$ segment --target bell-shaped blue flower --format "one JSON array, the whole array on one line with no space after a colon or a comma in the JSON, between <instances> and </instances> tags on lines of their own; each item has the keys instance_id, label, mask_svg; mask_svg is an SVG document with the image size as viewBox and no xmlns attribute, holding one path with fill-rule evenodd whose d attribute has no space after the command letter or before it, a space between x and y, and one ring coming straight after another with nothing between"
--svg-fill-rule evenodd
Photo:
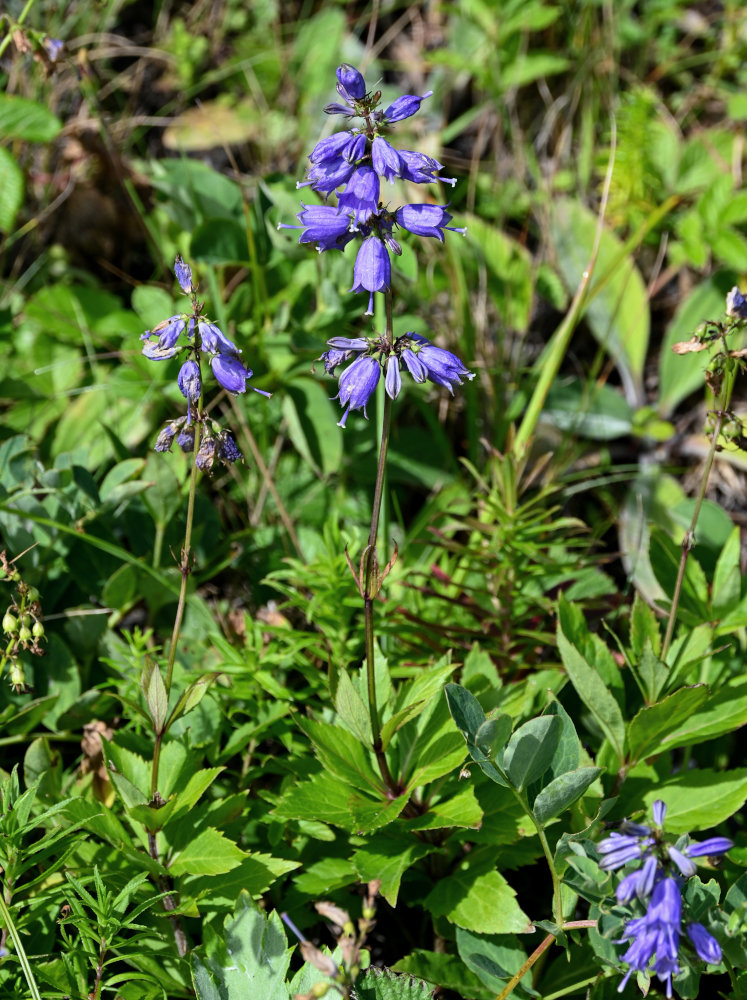
<instances>
[{"instance_id":1,"label":"bell-shaped blue flower","mask_svg":"<svg viewBox=\"0 0 747 1000\"><path fill-rule=\"evenodd\" d=\"M383 138L377 135L373 140L371 153L373 170L379 175L391 183L402 174L402 165L398 152Z\"/></svg>"},{"instance_id":2,"label":"bell-shaped blue flower","mask_svg":"<svg viewBox=\"0 0 747 1000\"><path fill-rule=\"evenodd\" d=\"M346 409L338 425L344 428L350 410L361 409L367 418L366 406L379 381L381 370L378 360L368 355L359 357L341 373L339 380L339 391L337 397Z\"/></svg>"},{"instance_id":3,"label":"bell-shaped blue flower","mask_svg":"<svg viewBox=\"0 0 747 1000\"><path fill-rule=\"evenodd\" d=\"M353 173L344 190L338 197L338 203L341 211L352 214L354 224L358 226L366 222L378 209L380 185L379 178L375 171L370 167L360 167Z\"/></svg>"},{"instance_id":4,"label":"bell-shaped blue flower","mask_svg":"<svg viewBox=\"0 0 747 1000\"><path fill-rule=\"evenodd\" d=\"M337 68L336 73L338 84L338 91L345 100L352 102L362 99L366 94L366 87L364 77L356 68L349 64L343 63Z\"/></svg>"},{"instance_id":5,"label":"bell-shaped blue flower","mask_svg":"<svg viewBox=\"0 0 747 1000\"><path fill-rule=\"evenodd\" d=\"M181 255L177 255L175 260L174 269L177 280L182 290L186 294L192 293L192 273L190 267L186 265Z\"/></svg>"},{"instance_id":6,"label":"bell-shaped blue flower","mask_svg":"<svg viewBox=\"0 0 747 1000\"><path fill-rule=\"evenodd\" d=\"M391 124L407 118L413 115L418 111L423 100L431 96L433 92L428 90L423 96L409 95L404 95L396 99L392 104L387 107L383 113L383 119L387 124Z\"/></svg>"},{"instance_id":7,"label":"bell-shaped blue flower","mask_svg":"<svg viewBox=\"0 0 747 1000\"><path fill-rule=\"evenodd\" d=\"M418 359L428 372L428 380L448 388L453 396L453 387L462 384L462 377L471 380L475 376L464 365L460 359L451 352L437 347L422 337L416 334L409 334L411 341L418 345L417 353ZM612 834L611 838L623 852L624 859L613 866L617 868L633 857L641 857L641 852L626 855L635 849L635 844L629 842L635 838L625 838L619 834ZM600 851L613 850L612 848L603 848L603 841L599 846ZM628 841L623 845L620 841Z\"/></svg>"},{"instance_id":8,"label":"bell-shaped blue flower","mask_svg":"<svg viewBox=\"0 0 747 1000\"><path fill-rule=\"evenodd\" d=\"M363 241L359 249L354 266L354 283L350 291L357 292L370 291L369 304L365 315L373 315L373 292L388 290L391 279L391 265L389 255L382 241L376 235L372 235Z\"/></svg>"},{"instance_id":9,"label":"bell-shaped blue flower","mask_svg":"<svg viewBox=\"0 0 747 1000\"><path fill-rule=\"evenodd\" d=\"M356 235L350 231L350 220L348 216L341 213L338 208L332 206L314 205L302 205L302 211L296 216L303 225L295 226L282 223L278 223L278 229L304 229L299 239L299 243L310 243L316 245L318 252L334 249L343 249Z\"/></svg>"},{"instance_id":10,"label":"bell-shaped blue flower","mask_svg":"<svg viewBox=\"0 0 747 1000\"><path fill-rule=\"evenodd\" d=\"M399 150L398 154L401 167L401 179L416 183L431 183L439 180L452 186L456 185L456 179L435 176L444 166L433 158L420 152L405 150Z\"/></svg>"},{"instance_id":11,"label":"bell-shaped blue flower","mask_svg":"<svg viewBox=\"0 0 747 1000\"><path fill-rule=\"evenodd\" d=\"M211 367L218 382L228 391L232 393L243 393L246 389L246 381L251 377L252 372L244 366L236 356L231 354L218 354L211 359Z\"/></svg>"},{"instance_id":12,"label":"bell-shaped blue flower","mask_svg":"<svg viewBox=\"0 0 747 1000\"><path fill-rule=\"evenodd\" d=\"M408 204L403 206L396 211L394 217L399 226L417 235L428 237L434 237L440 241L444 242L444 229L464 234L467 229L447 226L453 217L446 211L446 207L427 203L425 204Z\"/></svg>"},{"instance_id":13,"label":"bell-shaped blue flower","mask_svg":"<svg viewBox=\"0 0 747 1000\"><path fill-rule=\"evenodd\" d=\"M711 964L718 964L721 962L722 954L721 948L718 942L708 931L702 924L696 922L688 925L686 929L689 937L698 956L705 962Z\"/></svg>"},{"instance_id":14,"label":"bell-shaped blue flower","mask_svg":"<svg viewBox=\"0 0 747 1000\"><path fill-rule=\"evenodd\" d=\"M188 419L191 423L191 407L198 404L201 392L201 382L200 369L197 363L192 360L188 360L182 365L177 378L179 388L182 394L188 400Z\"/></svg>"},{"instance_id":15,"label":"bell-shaped blue flower","mask_svg":"<svg viewBox=\"0 0 747 1000\"><path fill-rule=\"evenodd\" d=\"M216 325L208 322L199 322L198 326L198 330L200 337L200 345L203 350L209 353L236 354L241 353L234 343L228 339Z\"/></svg>"},{"instance_id":16,"label":"bell-shaped blue flower","mask_svg":"<svg viewBox=\"0 0 747 1000\"><path fill-rule=\"evenodd\" d=\"M387 393L393 400L397 398L401 389L401 379L399 359L395 355L391 355L387 361L385 381L385 388Z\"/></svg>"}]
</instances>

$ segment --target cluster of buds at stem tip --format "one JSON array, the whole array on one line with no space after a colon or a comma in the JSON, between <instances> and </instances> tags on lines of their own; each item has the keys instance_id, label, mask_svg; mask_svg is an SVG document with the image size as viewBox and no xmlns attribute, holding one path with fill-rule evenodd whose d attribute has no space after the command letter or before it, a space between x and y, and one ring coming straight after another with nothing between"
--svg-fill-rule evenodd
<instances>
[{"instance_id":1,"label":"cluster of buds at stem tip","mask_svg":"<svg viewBox=\"0 0 747 1000\"><path fill-rule=\"evenodd\" d=\"M10 684L18 693L27 687L23 665L19 659L20 652L27 652L40 657L44 652L40 642L45 639L45 631L42 619L42 611L37 588L26 584L22 579L19 571L7 557L6 551L1 551L0 556L0 579L5 579L15 585L15 594L11 596L11 603L7 606L2 619L2 628L5 639L5 645L0 652L0 673L7 664Z\"/></svg>"},{"instance_id":2,"label":"cluster of buds at stem tip","mask_svg":"<svg viewBox=\"0 0 747 1000\"><path fill-rule=\"evenodd\" d=\"M374 926L376 900L380 887L380 880L374 880L368 883L361 914L356 926L348 912L335 904L325 901L316 902L315 907L320 916L330 921L331 929L342 957L342 966L338 965L329 954L323 952L304 937L286 913L281 914L283 920L298 938L303 958L328 978L329 982L316 983L307 994L296 994L294 1000L312 1000L325 996L332 990L343 997L349 998L361 970L361 952L367 936Z\"/></svg>"}]
</instances>

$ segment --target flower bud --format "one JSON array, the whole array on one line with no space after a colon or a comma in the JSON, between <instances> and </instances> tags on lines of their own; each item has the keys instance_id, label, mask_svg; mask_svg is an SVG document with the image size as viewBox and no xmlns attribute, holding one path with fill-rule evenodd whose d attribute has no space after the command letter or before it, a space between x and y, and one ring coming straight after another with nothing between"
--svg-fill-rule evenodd
<instances>
[{"instance_id":1,"label":"flower bud","mask_svg":"<svg viewBox=\"0 0 747 1000\"><path fill-rule=\"evenodd\" d=\"M42 639L45 635L45 631L43 623L37 620L32 627L32 634L35 640Z\"/></svg>"},{"instance_id":2,"label":"flower bud","mask_svg":"<svg viewBox=\"0 0 747 1000\"><path fill-rule=\"evenodd\" d=\"M14 634L18 629L18 621L10 612L6 612L3 618L2 626L3 630L6 634Z\"/></svg>"},{"instance_id":3,"label":"flower bud","mask_svg":"<svg viewBox=\"0 0 747 1000\"><path fill-rule=\"evenodd\" d=\"M30 628L25 624L20 627L18 634L19 642L26 644L31 642L32 638L32 634Z\"/></svg>"},{"instance_id":4,"label":"flower bud","mask_svg":"<svg viewBox=\"0 0 747 1000\"><path fill-rule=\"evenodd\" d=\"M26 682L23 667L17 663L13 663L10 668L9 673L9 678L11 686L18 689L24 688Z\"/></svg>"}]
</instances>

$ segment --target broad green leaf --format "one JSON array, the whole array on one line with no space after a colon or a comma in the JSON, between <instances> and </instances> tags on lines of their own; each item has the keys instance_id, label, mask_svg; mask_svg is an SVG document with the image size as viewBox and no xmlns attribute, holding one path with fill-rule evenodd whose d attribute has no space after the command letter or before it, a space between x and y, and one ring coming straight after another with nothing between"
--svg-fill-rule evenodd
<instances>
[{"instance_id":1,"label":"broad green leaf","mask_svg":"<svg viewBox=\"0 0 747 1000\"><path fill-rule=\"evenodd\" d=\"M396 906L401 880L405 871L421 858L437 849L437 845L416 840L410 835L385 832L380 834L369 844L357 850L352 857L352 862L361 881L368 882L374 879L381 879L380 893L392 907Z\"/></svg>"},{"instance_id":2,"label":"broad green leaf","mask_svg":"<svg viewBox=\"0 0 747 1000\"><path fill-rule=\"evenodd\" d=\"M544 714L548 716L557 716L561 725L559 739L549 767L550 776L554 778L566 772L575 770L579 765L581 758L581 747L575 727L571 718L558 700L552 700Z\"/></svg>"},{"instance_id":3,"label":"broad green leaf","mask_svg":"<svg viewBox=\"0 0 747 1000\"><path fill-rule=\"evenodd\" d=\"M23 202L24 186L23 174L15 159L8 150L0 146L0 231L8 233L13 230L17 214Z\"/></svg>"},{"instance_id":4,"label":"broad green leaf","mask_svg":"<svg viewBox=\"0 0 747 1000\"><path fill-rule=\"evenodd\" d=\"M43 105L33 100L16 95L0 94L0 137L18 139L33 142L49 142L59 134L62 128L62 123L58 117L51 112Z\"/></svg>"},{"instance_id":5,"label":"broad green leaf","mask_svg":"<svg viewBox=\"0 0 747 1000\"><path fill-rule=\"evenodd\" d=\"M429 804L428 811L421 816L404 821L406 828L410 830L442 829L449 827L464 827L478 829L481 825L483 817L483 811L476 798L474 789L471 785L467 785L460 790L443 798L439 801Z\"/></svg>"},{"instance_id":6,"label":"broad green leaf","mask_svg":"<svg viewBox=\"0 0 747 1000\"><path fill-rule=\"evenodd\" d=\"M117 744L115 740L110 741L104 740L104 758L110 762L110 774L121 774L138 789L144 797L150 797L151 764L142 757Z\"/></svg>"},{"instance_id":7,"label":"broad green leaf","mask_svg":"<svg viewBox=\"0 0 747 1000\"><path fill-rule=\"evenodd\" d=\"M589 383L578 379L555 382L549 391L540 420L559 430L595 440L612 440L630 434L633 426L633 411L619 391L606 384Z\"/></svg>"},{"instance_id":8,"label":"broad green leaf","mask_svg":"<svg viewBox=\"0 0 747 1000\"><path fill-rule=\"evenodd\" d=\"M190 253L192 259L211 265L242 264L250 261L245 225L239 220L218 219L208 219L191 232Z\"/></svg>"},{"instance_id":9,"label":"broad green leaf","mask_svg":"<svg viewBox=\"0 0 747 1000\"><path fill-rule=\"evenodd\" d=\"M176 793L177 804L174 814L174 819L185 814L197 803L207 789L223 771L223 767L205 768L196 771L190 775L185 787Z\"/></svg>"},{"instance_id":10,"label":"broad green leaf","mask_svg":"<svg viewBox=\"0 0 747 1000\"><path fill-rule=\"evenodd\" d=\"M304 377L296 379L287 387L282 406L283 415L287 423L287 431L293 445L301 456L318 475L330 475L338 471L342 462L342 430L337 425L338 414L335 405L330 401L328 389L317 381Z\"/></svg>"},{"instance_id":11,"label":"broad green leaf","mask_svg":"<svg viewBox=\"0 0 747 1000\"><path fill-rule=\"evenodd\" d=\"M462 928L457 928L456 943L459 954L464 962L494 994L501 992L510 978L526 963L527 954L517 939L507 935L493 936L472 933ZM511 994L519 998L526 996L540 996L532 987L532 970L528 969Z\"/></svg>"},{"instance_id":12,"label":"broad green leaf","mask_svg":"<svg viewBox=\"0 0 747 1000\"><path fill-rule=\"evenodd\" d=\"M472 858L464 861L450 873L449 878L440 880L423 902L424 907L435 917L443 917L457 926L480 933L520 933L526 930L530 922L517 903L515 893L501 873L494 870L485 870L484 863L477 866Z\"/></svg>"},{"instance_id":13,"label":"broad green leaf","mask_svg":"<svg viewBox=\"0 0 747 1000\"><path fill-rule=\"evenodd\" d=\"M207 828L199 833L175 857L168 865L169 870L173 876L184 875L215 875L227 872L241 863L247 855L235 843L228 839L219 831L213 828Z\"/></svg>"},{"instance_id":14,"label":"broad green leaf","mask_svg":"<svg viewBox=\"0 0 747 1000\"><path fill-rule=\"evenodd\" d=\"M711 697L691 717L680 723L679 727L668 733L662 740L657 752L663 752L667 750L702 743L738 729L747 724L747 678L734 678Z\"/></svg>"},{"instance_id":15,"label":"broad green leaf","mask_svg":"<svg viewBox=\"0 0 747 1000\"><path fill-rule=\"evenodd\" d=\"M467 241L465 252L481 258L496 280L487 286L506 327L524 332L527 328L531 312L532 290L532 267L531 256L523 245L509 236L498 226L471 214L458 224L467 226Z\"/></svg>"},{"instance_id":16,"label":"broad green leaf","mask_svg":"<svg viewBox=\"0 0 747 1000\"><path fill-rule=\"evenodd\" d=\"M642 656L648 642L655 654L659 654L661 647L661 632L658 620L653 610L643 599L640 594L636 593L631 614L630 627L630 639L632 651L638 659Z\"/></svg>"},{"instance_id":17,"label":"broad green leaf","mask_svg":"<svg viewBox=\"0 0 747 1000\"><path fill-rule=\"evenodd\" d=\"M642 380L649 339L650 315L645 283L636 265L615 235L605 228L602 235L595 269L589 293L590 299L583 316L598 342L608 352L620 371L627 399L631 400L642 395ZM569 292L575 292L588 266L597 231L597 216L579 201L563 199L554 202L551 220L551 231L559 267Z\"/></svg>"},{"instance_id":18,"label":"broad green leaf","mask_svg":"<svg viewBox=\"0 0 747 1000\"><path fill-rule=\"evenodd\" d=\"M260 1000L290 1000L286 977L293 948L288 948L281 920L276 910L268 915L258 908L247 893L241 892L233 914L224 919L223 934L212 933L205 943L191 953L192 978L198 1000L239 1000L243 998L256 998Z\"/></svg>"},{"instance_id":19,"label":"broad green leaf","mask_svg":"<svg viewBox=\"0 0 747 1000\"><path fill-rule=\"evenodd\" d=\"M679 834L691 831L707 830L718 825L739 811L747 798L747 767L726 771L716 771L705 768L701 770L687 770L668 779L642 796L642 802L649 812L654 801L661 798L667 805L666 827L669 832Z\"/></svg>"},{"instance_id":20,"label":"broad green leaf","mask_svg":"<svg viewBox=\"0 0 747 1000\"><path fill-rule=\"evenodd\" d=\"M612 746L620 763L624 762L625 734L625 725L619 705L610 693L599 675L565 636L559 621L558 632L558 645L562 660L570 679L580 698L592 714Z\"/></svg>"},{"instance_id":21,"label":"broad green leaf","mask_svg":"<svg viewBox=\"0 0 747 1000\"><path fill-rule=\"evenodd\" d=\"M479 750L483 752L488 759L496 760L504 749L511 735L513 724L511 717L506 714L499 714L488 719L480 725L475 736L475 744Z\"/></svg>"},{"instance_id":22,"label":"broad green leaf","mask_svg":"<svg viewBox=\"0 0 747 1000\"><path fill-rule=\"evenodd\" d=\"M352 861L345 858L323 856L319 860L304 866L302 870L294 879L294 883L298 890L312 897L326 896L331 892L356 882L357 875Z\"/></svg>"},{"instance_id":23,"label":"broad green leaf","mask_svg":"<svg viewBox=\"0 0 747 1000\"><path fill-rule=\"evenodd\" d=\"M503 769L512 785L518 790L522 790L528 785L541 778L548 768L558 745L562 728L558 716L548 715L530 720L515 731L506 748L503 759Z\"/></svg>"},{"instance_id":24,"label":"broad green leaf","mask_svg":"<svg viewBox=\"0 0 747 1000\"><path fill-rule=\"evenodd\" d=\"M229 871L220 875L211 874L182 880L182 891L188 893L191 898L200 901L200 909L205 910L232 907L242 890L255 898L266 892L277 879L301 866L299 862L274 857L264 853L252 853Z\"/></svg>"},{"instance_id":25,"label":"broad green leaf","mask_svg":"<svg viewBox=\"0 0 747 1000\"><path fill-rule=\"evenodd\" d=\"M446 685L445 690L446 699L454 722L466 741L469 754L489 778L499 784L506 786L507 782L503 775L486 756L483 750L479 749L475 742L477 732L486 720L485 714L474 695L468 690L460 685L451 683Z\"/></svg>"},{"instance_id":26,"label":"broad green leaf","mask_svg":"<svg viewBox=\"0 0 747 1000\"><path fill-rule=\"evenodd\" d=\"M575 770L566 772L557 777L541 790L535 799L532 808L535 817L539 823L544 824L550 819L558 815L575 802L590 786L602 772L603 768L591 767L580 767Z\"/></svg>"},{"instance_id":27,"label":"broad green leaf","mask_svg":"<svg viewBox=\"0 0 747 1000\"><path fill-rule=\"evenodd\" d=\"M709 692L705 684L682 688L654 705L642 708L631 721L628 734L628 744L630 760L635 763L654 753L659 753L668 735L677 730L683 721L690 719L707 699Z\"/></svg>"},{"instance_id":28,"label":"broad green leaf","mask_svg":"<svg viewBox=\"0 0 747 1000\"><path fill-rule=\"evenodd\" d=\"M632 671L638 682L645 700L649 703L653 703L658 700L668 681L672 680L671 673L667 667L652 650L651 646L647 645L642 652L638 661L631 664Z\"/></svg>"}]
</instances>

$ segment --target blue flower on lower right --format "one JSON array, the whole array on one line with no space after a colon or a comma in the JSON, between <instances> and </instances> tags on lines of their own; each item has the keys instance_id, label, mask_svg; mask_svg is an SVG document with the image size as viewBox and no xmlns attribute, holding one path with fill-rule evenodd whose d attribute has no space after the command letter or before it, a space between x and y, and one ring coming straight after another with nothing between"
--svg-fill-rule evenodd
<instances>
[{"instance_id":1,"label":"blue flower on lower right","mask_svg":"<svg viewBox=\"0 0 747 1000\"><path fill-rule=\"evenodd\" d=\"M690 894L687 881L697 872L696 857L716 861L734 845L726 837L712 837L698 843L685 835L670 844L665 838L663 827L666 810L665 802L658 800L652 805L654 823L650 826L624 820L620 832L613 832L596 846L601 856L599 865L602 870L614 871L635 863L635 868L623 877L615 891L618 904L645 906L645 912L626 921L621 936L615 943L628 945L619 959L629 967L617 990L622 992L633 973L642 974L645 982L653 974L663 983L668 998L672 998L672 978L682 973L681 959L693 951L697 957L708 964L719 965L722 960L721 946L712 933L700 922L688 919L689 913L685 913L685 935L683 935L683 909L687 911Z\"/></svg>"}]
</instances>

